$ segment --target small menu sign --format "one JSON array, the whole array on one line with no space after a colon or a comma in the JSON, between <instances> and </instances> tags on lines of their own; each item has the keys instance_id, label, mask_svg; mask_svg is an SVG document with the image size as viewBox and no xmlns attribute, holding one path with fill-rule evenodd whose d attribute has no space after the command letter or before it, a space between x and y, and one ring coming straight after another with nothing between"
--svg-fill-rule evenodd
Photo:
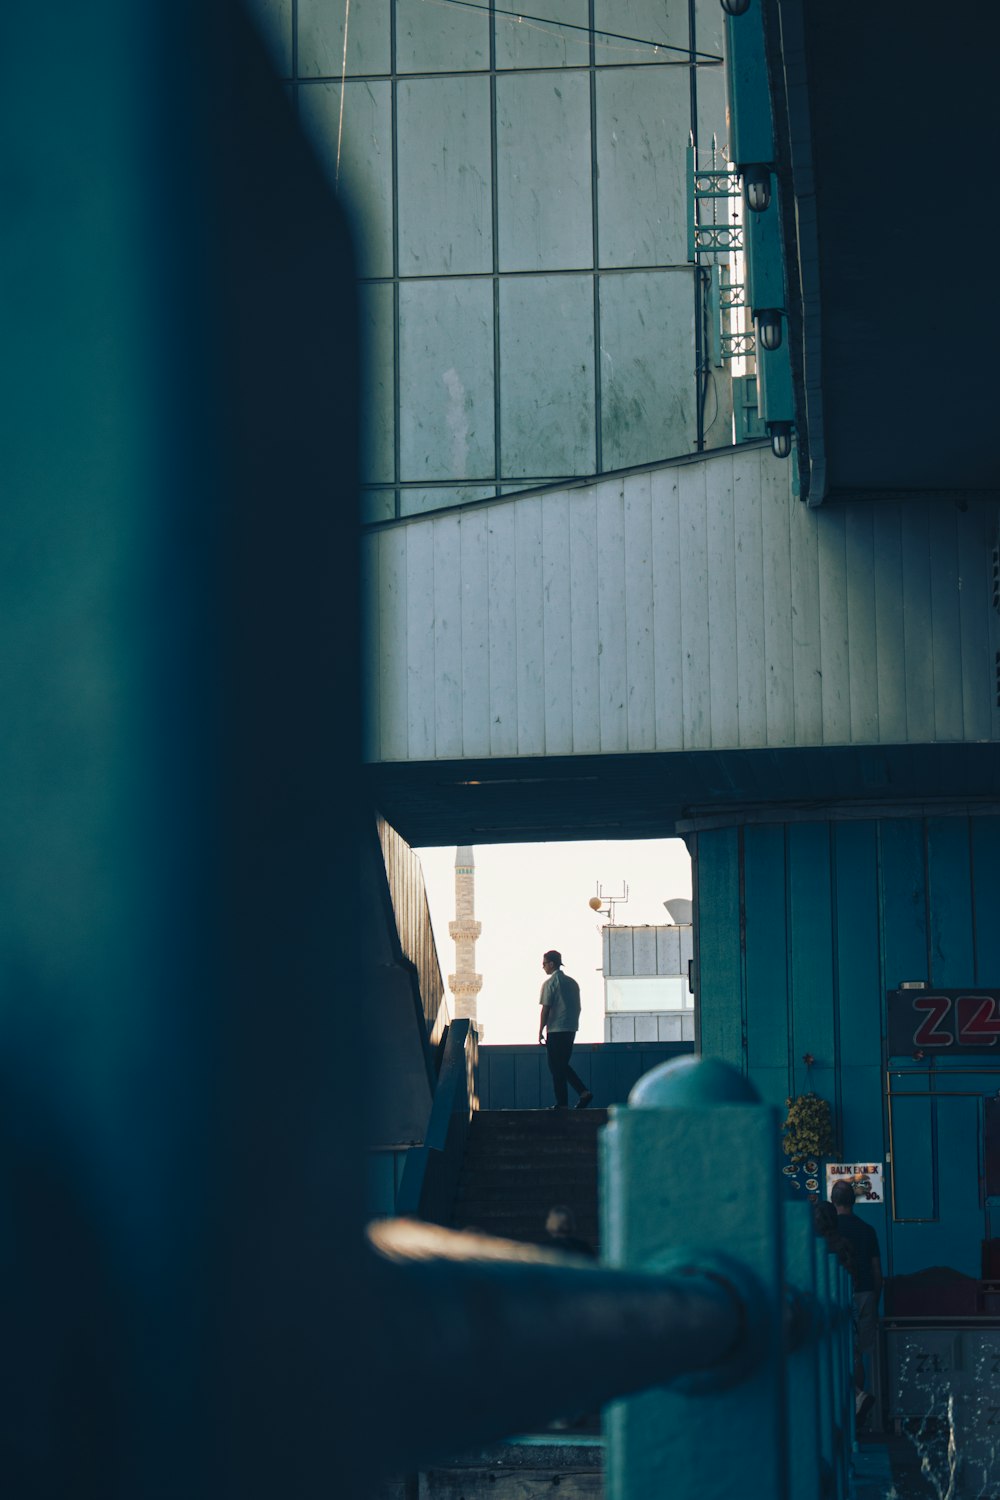
<instances>
[{"instance_id":1,"label":"small menu sign","mask_svg":"<svg viewBox=\"0 0 1000 1500\"><path fill-rule=\"evenodd\" d=\"M881 1203L884 1199L883 1163L827 1163L825 1170L827 1200L836 1181L848 1180L854 1189L856 1202Z\"/></svg>"}]
</instances>

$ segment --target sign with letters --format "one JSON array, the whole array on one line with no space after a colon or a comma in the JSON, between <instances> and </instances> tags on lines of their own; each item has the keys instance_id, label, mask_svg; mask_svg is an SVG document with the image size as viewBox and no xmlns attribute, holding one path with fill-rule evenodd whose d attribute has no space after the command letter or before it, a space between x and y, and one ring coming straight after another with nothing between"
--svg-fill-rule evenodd
<instances>
[{"instance_id":1,"label":"sign with letters","mask_svg":"<svg viewBox=\"0 0 1000 1500\"><path fill-rule=\"evenodd\" d=\"M854 1189L856 1202L882 1203L884 1199L883 1162L870 1163L828 1163L825 1168L825 1176L826 1196L829 1201L832 1187L836 1181L849 1180Z\"/></svg>"},{"instance_id":2,"label":"sign with letters","mask_svg":"<svg viewBox=\"0 0 1000 1500\"><path fill-rule=\"evenodd\" d=\"M922 990L908 989L888 992L888 1048L890 1055L956 1056L973 1054L1000 1057L1000 990L956 989L928 988Z\"/></svg>"}]
</instances>

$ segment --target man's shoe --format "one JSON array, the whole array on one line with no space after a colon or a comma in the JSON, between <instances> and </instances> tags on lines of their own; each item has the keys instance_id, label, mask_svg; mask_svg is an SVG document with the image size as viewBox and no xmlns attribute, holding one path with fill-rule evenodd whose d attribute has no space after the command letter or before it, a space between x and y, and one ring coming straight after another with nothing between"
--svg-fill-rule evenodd
<instances>
[{"instance_id":1,"label":"man's shoe","mask_svg":"<svg viewBox=\"0 0 1000 1500\"><path fill-rule=\"evenodd\" d=\"M575 1107L578 1109L582 1109L590 1105L594 1097L592 1092L588 1090L580 1095Z\"/></svg>"}]
</instances>

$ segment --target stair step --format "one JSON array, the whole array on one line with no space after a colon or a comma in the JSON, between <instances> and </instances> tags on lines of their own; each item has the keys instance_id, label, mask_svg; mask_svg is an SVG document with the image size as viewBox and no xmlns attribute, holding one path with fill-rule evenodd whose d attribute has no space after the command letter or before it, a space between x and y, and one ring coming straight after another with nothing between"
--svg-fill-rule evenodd
<instances>
[{"instance_id":1,"label":"stair step","mask_svg":"<svg viewBox=\"0 0 1000 1500\"><path fill-rule=\"evenodd\" d=\"M485 1130L512 1128L531 1130L560 1129L574 1130L596 1129L605 1124L608 1118L608 1110L591 1107L585 1109L568 1108L563 1110L548 1108L529 1110L481 1110L474 1112L473 1125Z\"/></svg>"},{"instance_id":2,"label":"stair step","mask_svg":"<svg viewBox=\"0 0 1000 1500\"><path fill-rule=\"evenodd\" d=\"M586 1423L580 1434L548 1432L492 1446L438 1465L423 1472L419 1478L420 1500L550 1500L554 1492L563 1500L601 1500L603 1493L604 1446L596 1432L588 1432ZM383 1481L374 1500L407 1500L418 1488L414 1477Z\"/></svg>"},{"instance_id":3,"label":"stair step","mask_svg":"<svg viewBox=\"0 0 1000 1500\"><path fill-rule=\"evenodd\" d=\"M546 1245L545 1220L551 1206L565 1203L573 1212L579 1236L597 1248L599 1243L598 1184L598 1132L607 1119L607 1110L560 1111L540 1110L479 1111L472 1117L452 1219L453 1224L527 1244Z\"/></svg>"}]
</instances>

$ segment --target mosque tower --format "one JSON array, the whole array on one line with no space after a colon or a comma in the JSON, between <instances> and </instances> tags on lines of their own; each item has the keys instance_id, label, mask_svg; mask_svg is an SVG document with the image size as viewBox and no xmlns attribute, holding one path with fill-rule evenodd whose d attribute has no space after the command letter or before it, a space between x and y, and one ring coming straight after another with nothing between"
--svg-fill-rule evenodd
<instances>
[{"instance_id":1,"label":"mosque tower","mask_svg":"<svg viewBox=\"0 0 1000 1500\"><path fill-rule=\"evenodd\" d=\"M455 942L456 954L456 973L449 975L448 984L454 998L454 1015L456 1019L467 1018L478 1025L476 997L482 985L482 976L475 972L475 944L481 932L481 923L475 920L475 879L474 852L472 846L460 846L456 848L455 875L456 917L449 925L449 933Z\"/></svg>"}]
</instances>

